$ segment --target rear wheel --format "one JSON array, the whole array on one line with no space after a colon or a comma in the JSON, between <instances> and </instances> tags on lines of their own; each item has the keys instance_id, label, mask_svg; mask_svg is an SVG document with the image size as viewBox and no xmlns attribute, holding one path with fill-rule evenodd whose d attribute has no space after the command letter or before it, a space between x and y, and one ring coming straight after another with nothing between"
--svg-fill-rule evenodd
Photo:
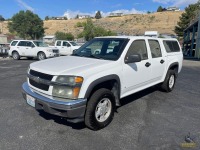
<instances>
[{"instance_id":1,"label":"rear wheel","mask_svg":"<svg viewBox=\"0 0 200 150\"><path fill-rule=\"evenodd\" d=\"M46 56L44 52L39 52L38 55L38 60L42 60L46 59Z\"/></svg>"},{"instance_id":2,"label":"rear wheel","mask_svg":"<svg viewBox=\"0 0 200 150\"><path fill-rule=\"evenodd\" d=\"M19 60L20 58L20 56L18 52L13 52L12 54L12 58L15 60Z\"/></svg>"},{"instance_id":3,"label":"rear wheel","mask_svg":"<svg viewBox=\"0 0 200 150\"><path fill-rule=\"evenodd\" d=\"M171 92L174 88L176 81L176 72L173 70L169 70L166 76L165 80L162 84L161 87L164 91L169 92Z\"/></svg>"},{"instance_id":4,"label":"rear wheel","mask_svg":"<svg viewBox=\"0 0 200 150\"><path fill-rule=\"evenodd\" d=\"M98 130L103 128L109 124L112 120L114 116L115 104L115 100L114 96L110 90L102 88L94 92L88 102L85 117L85 123L87 127L93 130Z\"/></svg>"}]
</instances>

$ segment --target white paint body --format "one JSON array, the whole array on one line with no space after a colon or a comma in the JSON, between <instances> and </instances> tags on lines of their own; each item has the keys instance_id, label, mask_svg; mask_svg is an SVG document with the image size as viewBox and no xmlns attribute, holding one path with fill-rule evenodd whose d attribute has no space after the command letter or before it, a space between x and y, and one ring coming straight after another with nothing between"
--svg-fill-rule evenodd
<instances>
[{"instance_id":1,"label":"white paint body","mask_svg":"<svg viewBox=\"0 0 200 150\"><path fill-rule=\"evenodd\" d=\"M32 63L30 66L30 69L47 74L55 75L52 80L55 81L58 75L65 75L80 76L84 78L84 80L78 98L84 98L87 90L91 83L100 78L110 75L115 75L119 76L121 88L120 93L120 98L122 98L157 84L163 82L164 80L170 65L173 63L178 62L179 67L178 74L181 70L182 66L183 56L182 51L179 52L167 53L163 44L163 39L146 37L125 37L121 37L122 38L129 38L129 41L125 48L120 57L117 61L104 60L100 59L88 58L84 57L68 56L46 60L39 62ZM148 54L148 59L137 63L125 64L124 59L125 61L125 56L132 42L139 39L145 40L147 48ZM153 39L157 40L160 44L161 49L162 53L162 57L156 58L152 58L149 44L148 43L148 39ZM54 87L50 86L49 91L45 91L38 89L34 87L29 84L30 87L36 92L50 96L52 95L52 90ZM151 67L144 67L147 62L151 63ZM160 63L161 59L165 61L163 64ZM167 39L169 40L178 41L175 39Z\"/></svg>"},{"instance_id":2,"label":"white paint body","mask_svg":"<svg viewBox=\"0 0 200 150\"><path fill-rule=\"evenodd\" d=\"M18 52L20 56L25 57L37 57L37 56L39 52L43 52L46 56L46 58L55 57L56 55L57 54L52 51L56 48L48 47L39 47L31 40L15 40L12 42L16 41L17 42L16 44L12 46L13 45L10 45L9 56L12 56L13 51L17 51ZM20 41L22 41L31 42L34 46L35 47L27 46L18 46L18 45Z\"/></svg>"},{"instance_id":3,"label":"white paint body","mask_svg":"<svg viewBox=\"0 0 200 150\"><path fill-rule=\"evenodd\" d=\"M58 39L55 43L55 47L59 49L60 55L65 55L65 56L70 55L74 52L72 51L75 50L79 48L81 46L73 46L71 43L71 41L59 40Z\"/></svg>"}]
</instances>

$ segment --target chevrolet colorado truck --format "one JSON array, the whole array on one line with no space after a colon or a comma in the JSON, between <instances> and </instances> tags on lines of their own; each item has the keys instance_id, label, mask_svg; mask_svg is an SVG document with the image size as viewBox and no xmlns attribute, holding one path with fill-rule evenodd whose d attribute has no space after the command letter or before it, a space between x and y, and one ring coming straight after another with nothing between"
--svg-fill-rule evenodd
<instances>
[{"instance_id":1,"label":"chevrolet colorado truck","mask_svg":"<svg viewBox=\"0 0 200 150\"><path fill-rule=\"evenodd\" d=\"M66 56L32 63L28 69L27 80L23 85L23 96L27 103L37 110L44 111L51 114L67 118L67 120L75 123L83 121L87 127L93 130L98 130L103 128L109 124L113 119L116 106L120 106L120 99L147 88L156 85L158 85L167 92L171 92L174 88L176 80L182 68L183 55L179 44L176 39L167 39L133 36L116 36L111 37L102 37L96 38L86 43L81 47L71 56ZM94 52L98 50L98 55Z\"/></svg>"},{"instance_id":2,"label":"chevrolet colorado truck","mask_svg":"<svg viewBox=\"0 0 200 150\"><path fill-rule=\"evenodd\" d=\"M52 48L47 45L41 41L31 40L13 40L10 45L9 56L11 56L14 60L18 60L22 57L27 57L28 59L37 58L39 59L37 60L43 60L47 58L55 57L59 56L59 50L56 48Z\"/></svg>"}]
</instances>

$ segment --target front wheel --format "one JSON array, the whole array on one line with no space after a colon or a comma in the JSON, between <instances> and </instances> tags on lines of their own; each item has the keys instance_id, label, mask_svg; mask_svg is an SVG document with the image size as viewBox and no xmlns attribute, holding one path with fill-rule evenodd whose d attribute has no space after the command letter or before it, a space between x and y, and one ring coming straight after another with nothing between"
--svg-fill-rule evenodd
<instances>
[{"instance_id":1,"label":"front wheel","mask_svg":"<svg viewBox=\"0 0 200 150\"><path fill-rule=\"evenodd\" d=\"M12 53L12 58L15 60L19 60L20 58L20 57L19 53L15 51L15 52Z\"/></svg>"},{"instance_id":2,"label":"front wheel","mask_svg":"<svg viewBox=\"0 0 200 150\"><path fill-rule=\"evenodd\" d=\"M162 84L161 87L164 91L169 92L171 92L174 88L176 81L176 72L173 70L169 70L166 76L165 80Z\"/></svg>"},{"instance_id":3,"label":"front wheel","mask_svg":"<svg viewBox=\"0 0 200 150\"><path fill-rule=\"evenodd\" d=\"M93 130L98 130L103 128L109 124L112 120L114 116L115 106L115 99L113 94L110 90L102 88L94 92L88 102L86 111L85 116L85 123L87 127Z\"/></svg>"},{"instance_id":4,"label":"front wheel","mask_svg":"<svg viewBox=\"0 0 200 150\"><path fill-rule=\"evenodd\" d=\"M39 52L38 55L38 60L42 60L46 59L46 56L44 52Z\"/></svg>"}]
</instances>

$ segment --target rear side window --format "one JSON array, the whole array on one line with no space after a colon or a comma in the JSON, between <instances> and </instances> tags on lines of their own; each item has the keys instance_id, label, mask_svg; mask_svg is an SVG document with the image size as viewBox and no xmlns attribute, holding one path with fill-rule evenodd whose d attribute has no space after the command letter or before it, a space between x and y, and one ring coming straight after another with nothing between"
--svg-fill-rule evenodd
<instances>
[{"instance_id":1,"label":"rear side window","mask_svg":"<svg viewBox=\"0 0 200 150\"><path fill-rule=\"evenodd\" d=\"M135 55L139 54L140 55L142 60L144 60L148 59L147 49L145 40L136 40L135 42L134 40L130 47L126 55L126 57L127 57L131 55Z\"/></svg>"},{"instance_id":2,"label":"rear side window","mask_svg":"<svg viewBox=\"0 0 200 150\"><path fill-rule=\"evenodd\" d=\"M11 46L15 46L16 45L18 41L13 41L11 44Z\"/></svg>"},{"instance_id":3,"label":"rear side window","mask_svg":"<svg viewBox=\"0 0 200 150\"><path fill-rule=\"evenodd\" d=\"M172 52L180 52L180 48L177 41L163 41L163 43L167 52L169 53Z\"/></svg>"},{"instance_id":4,"label":"rear side window","mask_svg":"<svg viewBox=\"0 0 200 150\"><path fill-rule=\"evenodd\" d=\"M28 42L24 41L20 41L18 44L18 46L26 46L26 43Z\"/></svg>"},{"instance_id":5,"label":"rear side window","mask_svg":"<svg viewBox=\"0 0 200 150\"><path fill-rule=\"evenodd\" d=\"M61 41L57 41L56 46L61 46Z\"/></svg>"},{"instance_id":6,"label":"rear side window","mask_svg":"<svg viewBox=\"0 0 200 150\"><path fill-rule=\"evenodd\" d=\"M153 58L163 57L162 56L160 45L158 41L156 40L148 40L150 46L152 57Z\"/></svg>"}]
</instances>

